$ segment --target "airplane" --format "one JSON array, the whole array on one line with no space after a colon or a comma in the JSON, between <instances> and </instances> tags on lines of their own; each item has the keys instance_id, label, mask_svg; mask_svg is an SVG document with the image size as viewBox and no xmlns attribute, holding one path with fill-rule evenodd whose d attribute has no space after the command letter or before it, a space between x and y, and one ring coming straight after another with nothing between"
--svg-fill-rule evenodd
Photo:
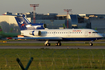
<instances>
[{"instance_id":1,"label":"airplane","mask_svg":"<svg viewBox=\"0 0 105 70\"><path fill-rule=\"evenodd\" d=\"M4 38L8 39L12 39L12 37L16 37L16 36L21 34L19 33L12 33L12 29L13 30L11 27L10 32L5 33L4 31L3 33L1 26L0 27L0 39Z\"/></svg>"},{"instance_id":2,"label":"airplane","mask_svg":"<svg viewBox=\"0 0 105 70\"><path fill-rule=\"evenodd\" d=\"M21 39L33 39L42 40L46 40L45 45L46 46L50 46L49 40L50 41L59 41L54 45L58 46L61 46L61 41L94 41L100 39L104 38L103 37L99 32L98 34L98 31L91 29L29 29L27 26L25 21L20 20L20 17L15 17L16 20L21 30L21 35L25 35L24 36L23 38L18 38ZM93 46L93 43L91 42L88 43L90 44L88 45ZM21 18L23 18L22 16ZM22 25L21 23L22 21Z\"/></svg>"}]
</instances>

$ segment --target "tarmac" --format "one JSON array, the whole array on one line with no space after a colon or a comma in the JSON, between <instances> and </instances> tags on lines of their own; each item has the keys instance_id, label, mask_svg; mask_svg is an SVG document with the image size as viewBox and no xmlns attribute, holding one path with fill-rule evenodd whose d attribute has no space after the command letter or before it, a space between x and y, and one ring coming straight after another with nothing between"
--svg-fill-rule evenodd
<instances>
[{"instance_id":1,"label":"tarmac","mask_svg":"<svg viewBox=\"0 0 105 70\"><path fill-rule=\"evenodd\" d=\"M105 46L96 46L92 45L94 46L0 46L0 49L105 49ZM5 43L44 43L46 41L36 41L32 40L34 41L8 41ZM85 43L83 42L73 42L65 41L60 42L63 43L75 43L73 44L78 43ZM57 41L48 41L51 43L57 43ZM105 42L92 42L95 43L105 43Z\"/></svg>"}]
</instances>

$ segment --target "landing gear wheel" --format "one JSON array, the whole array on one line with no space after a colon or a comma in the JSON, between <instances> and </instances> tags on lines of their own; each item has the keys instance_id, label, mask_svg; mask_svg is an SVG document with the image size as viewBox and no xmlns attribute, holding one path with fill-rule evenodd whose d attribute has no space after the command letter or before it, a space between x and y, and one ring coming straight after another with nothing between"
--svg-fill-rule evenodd
<instances>
[{"instance_id":1,"label":"landing gear wheel","mask_svg":"<svg viewBox=\"0 0 105 70\"><path fill-rule=\"evenodd\" d=\"M57 46L61 46L61 43L56 43L55 45Z\"/></svg>"},{"instance_id":2,"label":"landing gear wheel","mask_svg":"<svg viewBox=\"0 0 105 70\"><path fill-rule=\"evenodd\" d=\"M50 43L48 43L48 46L50 46Z\"/></svg>"},{"instance_id":3,"label":"landing gear wheel","mask_svg":"<svg viewBox=\"0 0 105 70\"><path fill-rule=\"evenodd\" d=\"M50 44L48 40L45 42L45 46L50 46Z\"/></svg>"},{"instance_id":4,"label":"landing gear wheel","mask_svg":"<svg viewBox=\"0 0 105 70\"><path fill-rule=\"evenodd\" d=\"M58 46L61 46L61 43L58 43Z\"/></svg>"},{"instance_id":5,"label":"landing gear wheel","mask_svg":"<svg viewBox=\"0 0 105 70\"><path fill-rule=\"evenodd\" d=\"M50 46L50 43L46 43L48 44L45 44L45 46Z\"/></svg>"},{"instance_id":6,"label":"landing gear wheel","mask_svg":"<svg viewBox=\"0 0 105 70\"><path fill-rule=\"evenodd\" d=\"M58 43L54 44L57 46L58 46Z\"/></svg>"},{"instance_id":7,"label":"landing gear wheel","mask_svg":"<svg viewBox=\"0 0 105 70\"><path fill-rule=\"evenodd\" d=\"M91 46L93 46L93 43L88 44Z\"/></svg>"}]
</instances>

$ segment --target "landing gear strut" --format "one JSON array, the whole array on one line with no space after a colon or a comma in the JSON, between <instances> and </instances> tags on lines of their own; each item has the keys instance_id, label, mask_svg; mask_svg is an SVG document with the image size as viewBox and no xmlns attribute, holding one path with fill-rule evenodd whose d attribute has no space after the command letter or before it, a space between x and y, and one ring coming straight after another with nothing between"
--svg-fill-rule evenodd
<instances>
[{"instance_id":1,"label":"landing gear strut","mask_svg":"<svg viewBox=\"0 0 105 70\"><path fill-rule=\"evenodd\" d=\"M50 44L48 40L45 42L45 46L50 46Z\"/></svg>"}]
</instances>

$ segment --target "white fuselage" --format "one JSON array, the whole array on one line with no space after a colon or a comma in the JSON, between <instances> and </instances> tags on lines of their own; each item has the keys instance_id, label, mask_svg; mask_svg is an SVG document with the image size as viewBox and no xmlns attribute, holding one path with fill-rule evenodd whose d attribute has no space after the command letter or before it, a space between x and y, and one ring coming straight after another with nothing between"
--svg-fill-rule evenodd
<instances>
[{"instance_id":1,"label":"white fuselage","mask_svg":"<svg viewBox=\"0 0 105 70\"><path fill-rule=\"evenodd\" d=\"M95 30L91 29L43 29L41 30L23 30L22 29L21 34L28 37L55 37L68 38L96 38L97 39L102 37L102 35ZM36 35L32 34L34 35L30 34L30 32L33 32L31 31L38 32L36 31L41 31L41 35L40 36Z\"/></svg>"}]
</instances>

